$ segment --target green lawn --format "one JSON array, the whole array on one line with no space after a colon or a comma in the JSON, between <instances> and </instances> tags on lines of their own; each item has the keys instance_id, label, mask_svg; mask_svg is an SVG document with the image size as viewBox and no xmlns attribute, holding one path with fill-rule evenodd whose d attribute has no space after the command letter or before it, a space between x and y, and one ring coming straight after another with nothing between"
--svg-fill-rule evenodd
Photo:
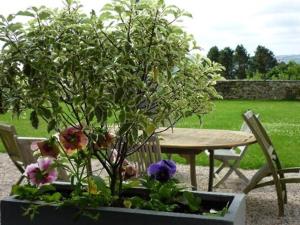
<instances>
[{"instance_id":1,"label":"green lawn","mask_svg":"<svg viewBox=\"0 0 300 225\"><path fill-rule=\"evenodd\" d=\"M242 120L241 114L248 109L251 109L260 114L260 119L270 134L283 165L288 166L299 166L300 150L300 102L296 101L235 101L224 100L220 101L216 101L214 111L204 117L201 126L197 117L191 117L183 120L178 123L176 127L206 128L239 130ZM43 122L38 130L32 129L28 117L30 115L22 115L20 119L12 118L10 114L0 115L0 121L15 125L19 134L25 136L47 136L46 126ZM257 168L261 166L264 161L262 153L257 145L252 145L248 150L241 164L241 168ZM207 158L205 154L200 154L197 159L197 163L200 165L207 165ZM177 155L172 158L179 162L184 163L185 161ZM1 145L0 150L4 150Z\"/></svg>"}]
</instances>

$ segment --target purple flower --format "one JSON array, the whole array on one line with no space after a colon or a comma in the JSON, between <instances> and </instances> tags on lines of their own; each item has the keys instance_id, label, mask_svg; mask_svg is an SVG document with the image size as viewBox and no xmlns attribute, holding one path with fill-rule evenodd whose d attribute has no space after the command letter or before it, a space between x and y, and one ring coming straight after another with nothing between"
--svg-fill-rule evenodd
<instances>
[{"instance_id":1,"label":"purple flower","mask_svg":"<svg viewBox=\"0 0 300 225\"><path fill-rule=\"evenodd\" d=\"M53 161L53 159L46 157L44 158L39 158L36 163L31 164L26 167L24 175L28 178L31 184L39 186L46 184L51 183L57 179L57 170L52 167Z\"/></svg>"},{"instance_id":2,"label":"purple flower","mask_svg":"<svg viewBox=\"0 0 300 225\"><path fill-rule=\"evenodd\" d=\"M174 175L176 171L176 164L171 160L161 160L160 162L154 163L149 166L147 171L148 175L157 180L163 182L167 181L174 176Z\"/></svg>"}]
</instances>

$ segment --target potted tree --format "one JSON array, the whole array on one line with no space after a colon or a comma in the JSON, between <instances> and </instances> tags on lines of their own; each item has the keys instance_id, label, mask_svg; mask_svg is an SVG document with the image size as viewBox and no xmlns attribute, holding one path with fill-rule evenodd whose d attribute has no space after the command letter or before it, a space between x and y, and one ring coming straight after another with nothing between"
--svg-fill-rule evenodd
<instances>
[{"instance_id":1,"label":"potted tree","mask_svg":"<svg viewBox=\"0 0 300 225\"><path fill-rule=\"evenodd\" d=\"M56 223L73 224L72 214L87 215L78 217L77 224L115 224L126 218L125 224L132 224L140 221L147 224L196 224L201 220L208 224L244 224L244 197L240 195L209 194L185 192L171 179L175 165L169 161L162 161L155 165L159 170L149 171L150 178L146 178L141 181L143 187L148 188L135 192L138 196L123 190L135 182L124 183L124 173L128 172L124 162L127 157L139 149L156 131L159 126L171 127L181 118L195 114L200 116L210 111L212 106L210 99L218 97L213 86L218 79L221 66L203 57L198 53L199 49L193 37L185 32L178 24L179 18L191 15L175 6L168 6L162 1L147 1L119 0L105 5L99 13L93 11L88 15L81 11L81 5L76 0L66 0L62 10L43 7L33 7L6 18L1 15L0 28L0 37L3 44L1 53L0 78L2 99L6 109L18 114L29 109L32 126L37 129L40 118L47 122L49 132L55 131L57 135L44 142L37 143L40 156L37 163L27 167L25 175L28 179L28 184L13 187L14 196L3 200L1 204L1 213L2 225L17 224L51 224ZM207 213L204 208L205 203L211 208L219 209L219 214L228 210L224 217L216 217L182 213L187 211L200 212L200 195L202 199L202 212ZM97 159L109 176L108 184L101 178L94 175L90 159ZM57 179L57 169L64 169L70 173L70 185L47 185ZM166 174L168 179L162 181L157 179L156 172ZM143 209L158 209L153 200L161 206L160 210L169 212L154 212ZM25 214L34 217L32 221L22 216L25 205ZM30 18L23 23L18 22L19 17ZM109 131L110 125L114 125L114 136ZM152 193L163 190L161 194L165 196L156 196ZM180 213L171 212L179 208L183 211Z\"/></svg>"}]
</instances>

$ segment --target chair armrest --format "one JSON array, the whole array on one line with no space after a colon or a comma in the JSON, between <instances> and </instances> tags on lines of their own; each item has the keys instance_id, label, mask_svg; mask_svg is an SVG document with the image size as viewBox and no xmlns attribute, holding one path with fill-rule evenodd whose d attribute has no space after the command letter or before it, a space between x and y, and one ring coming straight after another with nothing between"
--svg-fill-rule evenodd
<instances>
[{"instance_id":1,"label":"chair armrest","mask_svg":"<svg viewBox=\"0 0 300 225\"><path fill-rule=\"evenodd\" d=\"M22 137L16 136L17 141L20 142L24 142L28 143L29 142L42 141L47 140L47 138L37 137Z\"/></svg>"},{"instance_id":2,"label":"chair armrest","mask_svg":"<svg viewBox=\"0 0 300 225\"><path fill-rule=\"evenodd\" d=\"M300 173L300 167L292 167L290 168L285 168L278 170L278 172L289 173Z\"/></svg>"},{"instance_id":3,"label":"chair armrest","mask_svg":"<svg viewBox=\"0 0 300 225\"><path fill-rule=\"evenodd\" d=\"M46 140L46 138L32 137L20 137L16 135L14 135L14 137L19 147L20 153L22 156L23 162L25 167L30 164L36 162L36 159L33 154L34 153L31 149L31 145L36 141L41 141Z\"/></svg>"}]
</instances>

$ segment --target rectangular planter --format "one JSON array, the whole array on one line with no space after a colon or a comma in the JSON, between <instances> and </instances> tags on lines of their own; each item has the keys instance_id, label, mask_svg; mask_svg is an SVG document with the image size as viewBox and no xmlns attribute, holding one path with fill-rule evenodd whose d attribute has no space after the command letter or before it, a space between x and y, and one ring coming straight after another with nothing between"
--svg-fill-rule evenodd
<instances>
[{"instance_id":1,"label":"rectangular planter","mask_svg":"<svg viewBox=\"0 0 300 225\"><path fill-rule=\"evenodd\" d=\"M224 217L214 216L205 216L193 214L166 212L161 212L148 210L120 208L114 207L102 207L89 210L94 210L99 212L100 216L98 221L96 221L84 216L74 219L77 209L75 208L58 208L54 205L41 207L38 213L31 222L28 216L23 216L24 209L33 203L23 200L18 200L13 197L7 197L1 200L1 225L201 225L245 225L245 198L244 194L194 192L202 198L203 206L216 209L221 209L230 201L229 211ZM43 202L34 202L34 204L43 204Z\"/></svg>"}]
</instances>

